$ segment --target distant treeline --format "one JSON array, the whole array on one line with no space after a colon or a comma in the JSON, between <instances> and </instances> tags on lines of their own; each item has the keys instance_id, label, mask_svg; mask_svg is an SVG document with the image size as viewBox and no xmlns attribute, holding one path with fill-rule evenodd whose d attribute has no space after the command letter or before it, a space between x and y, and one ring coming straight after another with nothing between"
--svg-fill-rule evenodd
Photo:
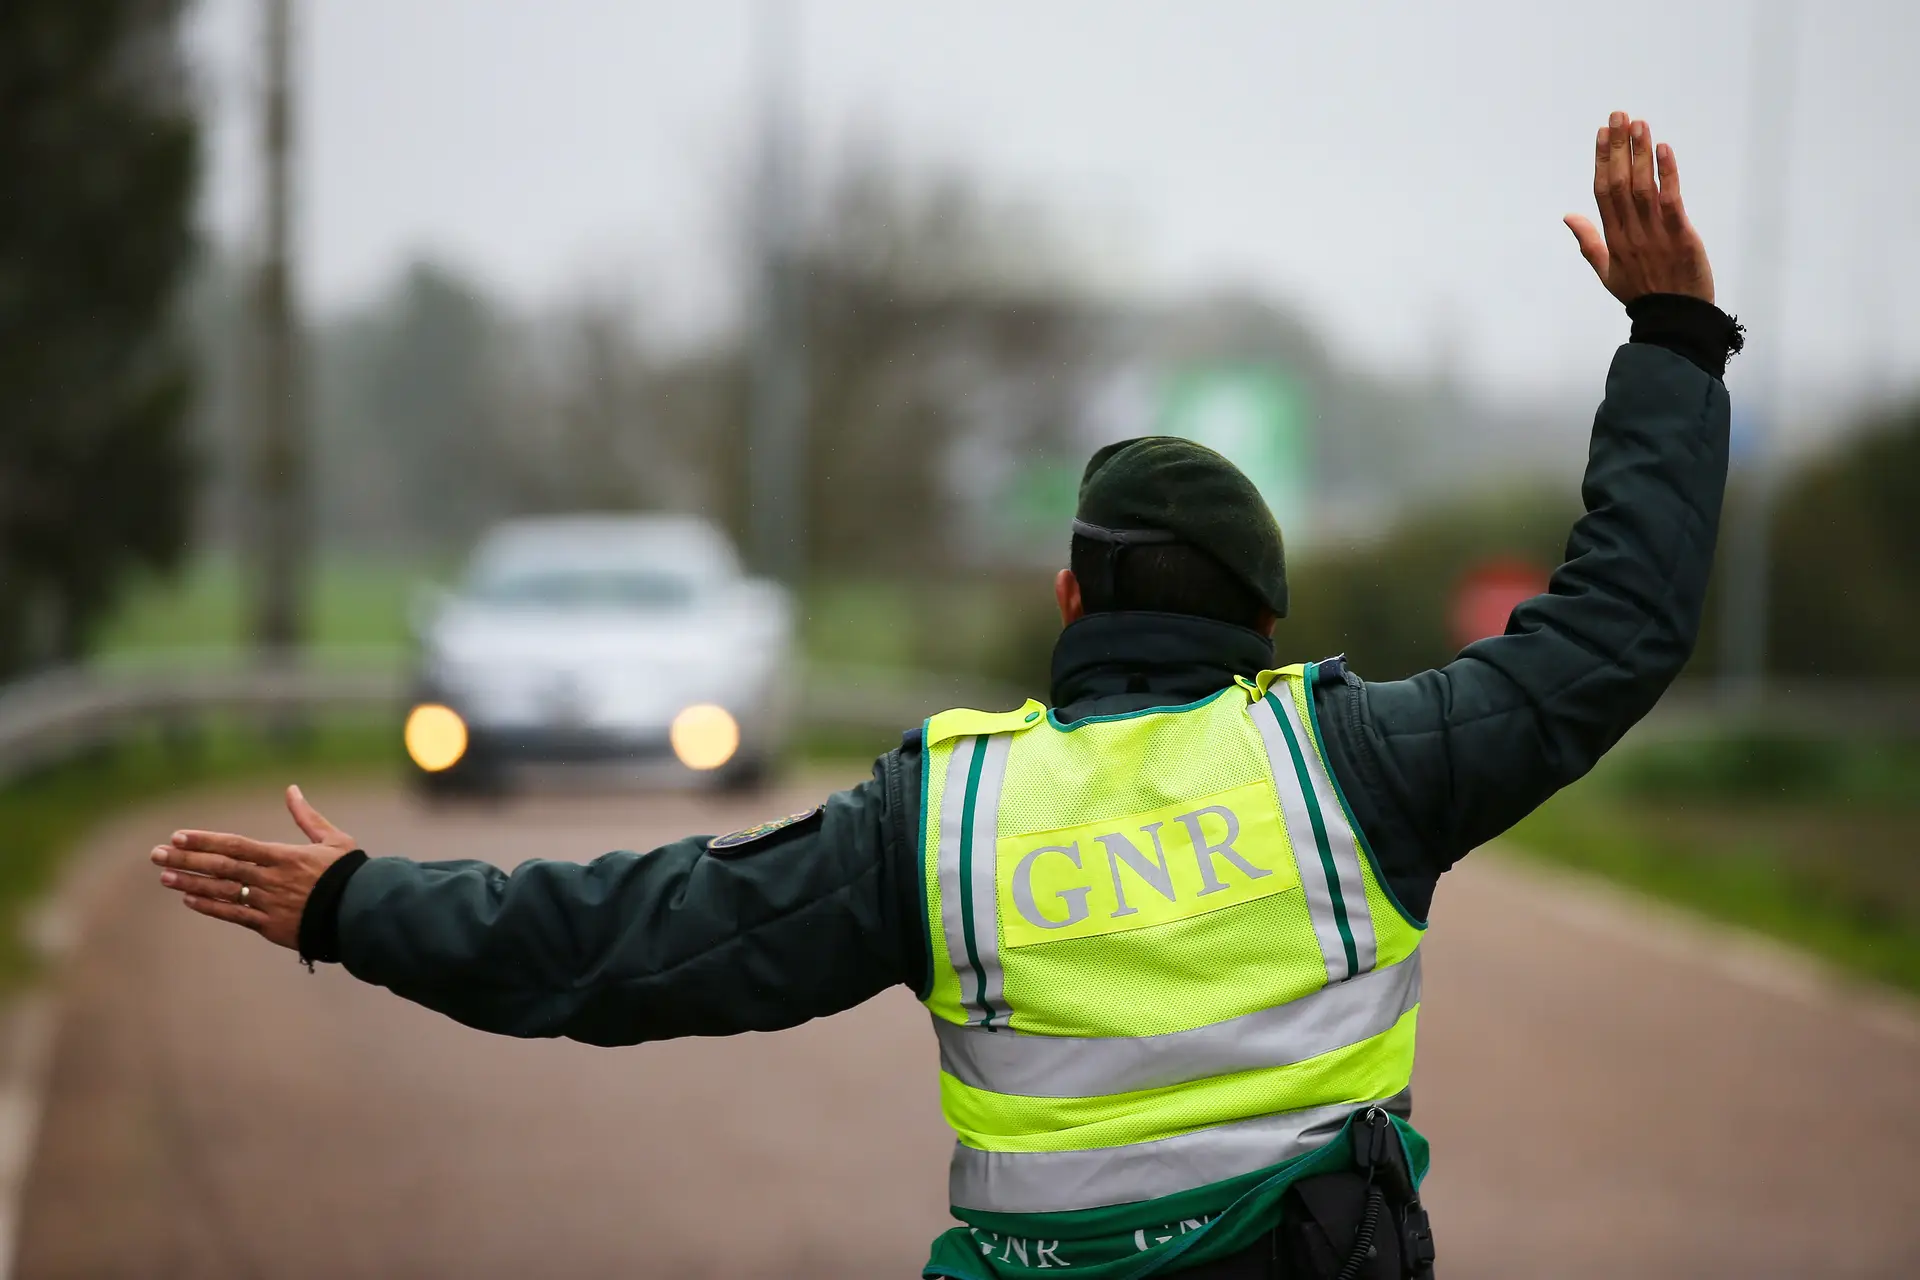
<instances>
[{"instance_id":1,"label":"distant treeline","mask_svg":"<svg viewBox=\"0 0 1920 1280\"><path fill-rule=\"evenodd\" d=\"M1577 417L1543 423L1475 401L1441 371L1400 378L1356 366L1330 349L1309 319L1276 300L1230 291L1153 303L1114 298L1061 230L1036 215L996 205L968 181L869 156L823 176L796 251L806 389L803 558L817 574L943 573L1035 562L1053 551L1039 527L1000 518L1025 480L1071 474L1098 443L1152 429L1167 374L1195 367L1250 366L1282 371L1311 416L1310 474L1327 509L1365 512L1469 482L1494 466L1510 471L1577 455ZM481 276L426 259L356 305L322 318L310 328L317 533L330 548L459 551L490 521L523 513L580 508L698 511L745 535L751 336L742 325L673 340L659 302L622 288L581 288L534 307L491 294ZM246 328L238 279L215 263L194 311L212 379L201 430L210 471L202 525L207 540L228 546L239 537L246 424L237 333Z\"/></svg>"},{"instance_id":2,"label":"distant treeline","mask_svg":"<svg viewBox=\"0 0 1920 1280\"><path fill-rule=\"evenodd\" d=\"M1778 674L1865 678L1920 678L1920 400L1856 426L1833 448L1800 464L1779 483L1773 520L1769 636L1770 670ZM1555 483L1463 500L1417 513L1377 542L1315 554L1294 568L1296 608L1281 630L1283 649L1298 657L1345 651L1368 676L1387 679L1443 663L1453 652L1448 623L1453 589L1469 568L1494 555L1512 555L1548 570L1558 563L1579 505L1576 485ZM1723 519L1722 549L1690 675L1712 675L1718 660L1726 556ZM1728 511L1752 496L1737 483L1728 496Z\"/></svg>"},{"instance_id":3,"label":"distant treeline","mask_svg":"<svg viewBox=\"0 0 1920 1280\"><path fill-rule=\"evenodd\" d=\"M1773 667L1780 672L1866 678L1920 677L1920 400L1874 416L1841 447L1810 461L1793 476L1780 496L1773 525L1774 568L1769 623Z\"/></svg>"},{"instance_id":4,"label":"distant treeline","mask_svg":"<svg viewBox=\"0 0 1920 1280\"><path fill-rule=\"evenodd\" d=\"M1780 482L1772 521L1768 667L1777 674L1855 678L1920 678L1920 400L1862 422L1831 449L1801 463ZM1579 514L1576 485L1541 485L1419 512L1378 542L1313 555L1294 569L1296 609L1283 628L1284 650L1299 657L1344 651L1372 678L1391 678L1439 664L1452 656L1448 609L1455 585L1472 566L1493 555L1510 554L1546 569L1558 564L1570 524ZM1690 675L1710 675L1717 669L1726 558L1723 545ZM1728 497L1728 512L1752 494L1737 483Z\"/></svg>"}]
</instances>

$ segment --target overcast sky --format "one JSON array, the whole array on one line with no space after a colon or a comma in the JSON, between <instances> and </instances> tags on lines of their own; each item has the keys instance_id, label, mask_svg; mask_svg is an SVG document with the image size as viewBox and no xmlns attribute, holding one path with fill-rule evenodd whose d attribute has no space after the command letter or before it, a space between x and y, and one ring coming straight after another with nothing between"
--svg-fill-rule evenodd
<instances>
[{"instance_id":1,"label":"overcast sky","mask_svg":"<svg viewBox=\"0 0 1920 1280\"><path fill-rule=\"evenodd\" d=\"M1473 384L1522 394L1594 386L1626 324L1578 256L1559 216L1588 209L1592 131L1616 105L1646 116L1679 153L1689 205L1713 255L1723 303L1756 325L1746 370L1778 351L1789 381L1892 386L1920 378L1920 78L1912 74L1920 7L1901 0L1800 5L1793 129L1765 152L1789 192L1781 315L1757 314L1744 208L1752 154L1750 62L1756 5L1738 2L1305 4L1266 0L1165 3L798 0L802 130L814 157L877 138L901 156L966 167L997 192L1057 209L1062 225L1098 247L1102 273L1145 296L1245 281L1306 308L1350 358L1379 367L1425 368L1450 349ZM362 298L417 252L442 256L525 302L613 279L689 325L712 323L724 296L726 192L751 124L754 0L673 4L608 0L307 0L303 14L303 270L308 296L323 308ZM258 0L201 0L190 37L216 123L206 199L208 226L224 240L246 235L253 218L251 131Z\"/></svg>"}]
</instances>

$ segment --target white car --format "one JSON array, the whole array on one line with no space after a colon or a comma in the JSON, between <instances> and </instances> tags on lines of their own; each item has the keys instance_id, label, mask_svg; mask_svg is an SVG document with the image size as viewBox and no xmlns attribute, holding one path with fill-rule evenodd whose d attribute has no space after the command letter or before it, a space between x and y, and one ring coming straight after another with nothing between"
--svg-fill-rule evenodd
<instances>
[{"instance_id":1,"label":"white car","mask_svg":"<svg viewBox=\"0 0 1920 1280\"><path fill-rule=\"evenodd\" d=\"M706 521L676 517L576 516L519 520L496 527L479 542L462 583L415 620L422 653L415 701L405 726L408 752L426 785L435 790L496 790L513 767L525 764L593 764L740 786L756 784L787 743L796 703L790 598L777 584L744 576L728 539Z\"/></svg>"}]
</instances>

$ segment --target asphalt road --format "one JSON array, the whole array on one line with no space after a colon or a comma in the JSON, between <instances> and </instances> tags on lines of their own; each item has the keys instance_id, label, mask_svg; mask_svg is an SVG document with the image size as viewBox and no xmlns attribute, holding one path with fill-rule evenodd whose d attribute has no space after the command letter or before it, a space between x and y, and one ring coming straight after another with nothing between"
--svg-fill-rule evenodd
<instances>
[{"instance_id":1,"label":"asphalt road","mask_svg":"<svg viewBox=\"0 0 1920 1280\"><path fill-rule=\"evenodd\" d=\"M908 1277L944 1225L945 1136L934 1099L935 1051L921 1012L904 991L790 1033L613 1050L487 1038L328 970L309 977L286 952L182 910L154 882L144 851L178 824L286 831L272 794L189 798L113 824L95 840L99 875L81 903L86 933L64 974L59 1037L20 1220L16 1274L28 1277L672 1276ZM1744 957L1578 891L1483 858L1442 886L1430 943L1415 1117L1437 1148L1429 1192L1444 1277L1887 1277L1920 1275L1920 1022L1810 982L1798 969ZM390 791L318 789L314 800L373 850L423 857L582 857L698 831L724 831L810 802L798 793L736 803L682 796L532 800L497 809L429 811Z\"/></svg>"}]
</instances>

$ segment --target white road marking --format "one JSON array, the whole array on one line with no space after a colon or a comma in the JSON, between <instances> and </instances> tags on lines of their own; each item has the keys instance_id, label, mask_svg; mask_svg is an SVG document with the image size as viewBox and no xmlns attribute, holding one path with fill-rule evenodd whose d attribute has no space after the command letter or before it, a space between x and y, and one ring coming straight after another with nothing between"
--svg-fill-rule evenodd
<instances>
[{"instance_id":1,"label":"white road marking","mask_svg":"<svg viewBox=\"0 0 1920 1280\"><path fill-rule=\"evenodd\" d=\"M45 981L11 998L0 1011L0 1280L11 1280L17 1259L21 1205L36 1148L60 1012L54 989ZM24 940L47 972L55 971L83 940L88 905L124 855L116 846L96 844L89 836L87 852L66 862L51 893L25 914L20 924Z\"/></svg>"},{"instance_id":2,"label":"white road marking","mask_svg":"<svg viewBox=\"0 0 1920 1280\"><path fill-rule=\"evenodd\" d=\"M15 1264L20 1210L44 1107L46 1075L54 1039L55 1022L53 998L47 991L36 991L18 999L0 1020L0 1136L0 1280L10 1280Z\"/></svg>"}]
</instances>

